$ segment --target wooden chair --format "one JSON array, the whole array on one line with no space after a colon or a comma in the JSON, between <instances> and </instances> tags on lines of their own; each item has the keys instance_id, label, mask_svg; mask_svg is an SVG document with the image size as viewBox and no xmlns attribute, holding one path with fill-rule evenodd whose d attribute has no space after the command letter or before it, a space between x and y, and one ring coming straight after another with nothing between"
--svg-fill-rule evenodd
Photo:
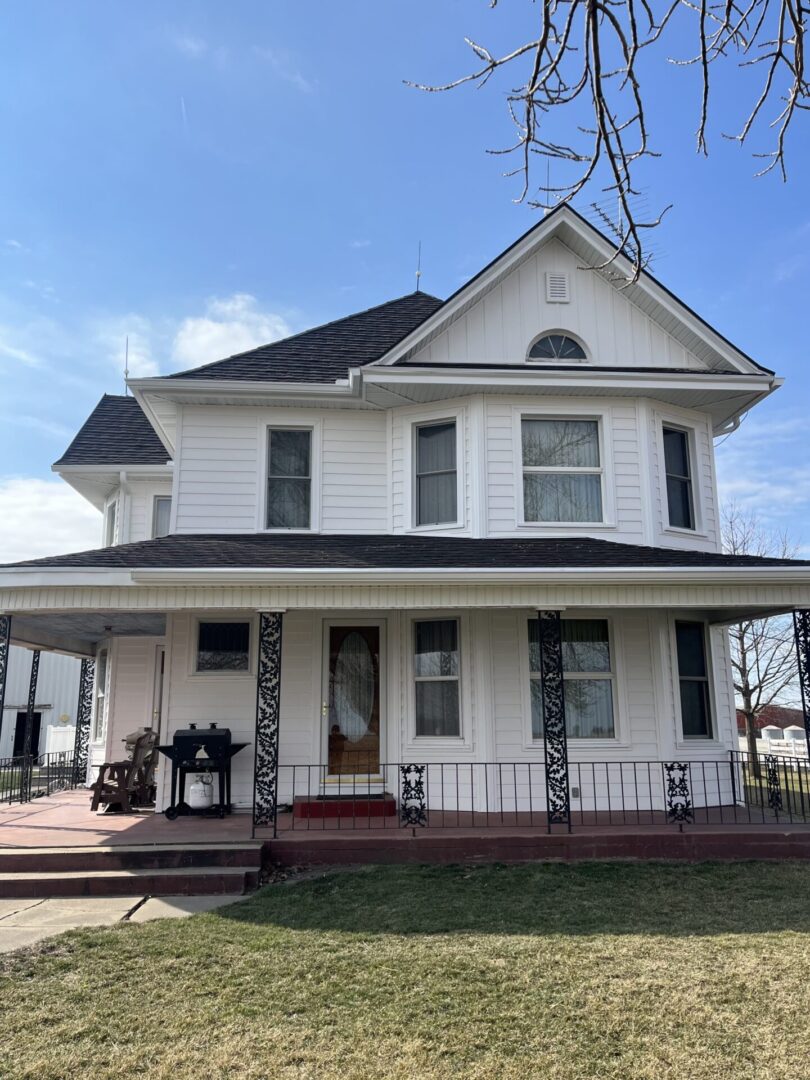
<instances>
[{"instance_id":1,"label":"wooden chair","mask_svg":"<svg viewBox=\"0 0 810 1080\"><path fill-rule=\"evenodd\" d=\"M124 741L128 756L125 760L105 762L100 766L98 778L92 786L93 794L90 811L96 811L102 804L108 807L117 805L125 813L132 812L134 806L148 805L154 801L154 774L157 756L157 733L151 729L141 729L128 736Z\"/></svg>"}]
</instances>

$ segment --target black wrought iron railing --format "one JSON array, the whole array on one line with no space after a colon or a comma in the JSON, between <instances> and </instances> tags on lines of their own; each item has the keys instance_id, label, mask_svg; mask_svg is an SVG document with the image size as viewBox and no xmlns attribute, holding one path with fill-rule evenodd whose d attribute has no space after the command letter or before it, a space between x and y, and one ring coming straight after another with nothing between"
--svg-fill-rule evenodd
<instances>
[{"instance_id":1,"label":"black wrought iron railing","mask_svg":"<svg viewBox=\"0 0 810 1080\"><path fill-rule=\"evenodd\" d=\"M568 762L569 811L562 821L549 822L546 767L543 762L433 762L371 763L352 772L332 773L327 765L279 765L276 828L278 835L294 830L411 829L416 834L425 829L503 828L564 829L621 826L722 826L789 823L810 825L810 764L807 760L762 755L755 764L746 753L732 751L726 759L682 761L610 761Z\"/></svg>"},{"instance_id":2,"label":"black wrought iron railing","mask_svg":"<svg viewBox=\"0 0 810 1080\"><path fill-rule=\"evenodd\" d=\"M23 803L64 790L70 789L76 786L73 754L68 752L58 752L26 757L22 756L0 759L0 804Z\"/></svg>"}]
</instances>

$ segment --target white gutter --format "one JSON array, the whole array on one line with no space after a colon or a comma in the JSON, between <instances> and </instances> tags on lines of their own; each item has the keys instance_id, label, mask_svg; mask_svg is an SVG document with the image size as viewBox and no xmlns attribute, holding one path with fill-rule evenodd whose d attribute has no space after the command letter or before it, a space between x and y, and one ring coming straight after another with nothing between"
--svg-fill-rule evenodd
<instances>
[{"instance_id":1,"label":"white gutter","mask_svg":"<svg viewBox=\"0 0 810 1080\"><path fill-rule=\"evenodd\" d=\"M251 398L264 394L276 397L307 398L332 397L359 397L356 374L359 369L351 369L348 379L342 379L329 383L311 383L224 379L219 378L205 379L162 378L130 380L127 385L138 394L146 393L169 398L180 396L204 397L212 394Z\"/></svg>"},{"instance_id":2,"label":"white gutter","mask_svg":"<svg viewBox=\"0 0 810 1080\"><path fill-rule=\"evenodd\" d=\"M0 588L128 586L190 584L206 585L335 583L384 584L424 581L473 583L577 583L636 584L643 583L682 584L688 582L704 585L708 583L752 585L803 584L810 586L810 567L706 567L549 568L543 567L485 569L481 568L200 568L121 569L52 567L20 568L0 571Z\"/></svg>"},{"instance_id":3,"label":"white gutter","mask_svg":"<svg viewBox=\"0 0 810 1080\"><path fill-rule=\"evenodd\" d=\"M775 388L782 385L783 379L763 374L754 374L694 372L643 372L619 371L588 364L575 371L565 370L548 366L534 367L528 364L521 370L499 368L496 363L486 367L446 366L439 371L429 366L370 367L362 369L364 381L370 385L383 385L415 378L421 383L428 384L484 383L527 384L534 386L577 386L585 381L589 386L610 388L619 383L643 388L664 386L668 389L691 389L696 386L709 386L716 389L750 391L763 385Z\"/></svg>"}]
</instances>

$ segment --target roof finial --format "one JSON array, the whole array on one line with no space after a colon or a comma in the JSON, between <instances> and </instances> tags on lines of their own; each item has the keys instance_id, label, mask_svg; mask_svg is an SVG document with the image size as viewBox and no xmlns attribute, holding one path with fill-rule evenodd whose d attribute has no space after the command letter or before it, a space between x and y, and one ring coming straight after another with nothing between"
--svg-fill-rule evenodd
<instances>
[{"instance_id":1,"label":"roof finial","mask_svg":"<svg viewBox=\"0 0 810 1080\"><path fill-rule=\"evenodd\" d=\"M125 367L124 365L125 396L129 395L128 394L128 379L129 375L128 360L128 334L125 340Z\"/></svg>"},{"instance_id":2,"label":"roof finial","mask_svg":"<svg viewBox=\"0 0 810 1080\"><path fill-rule=\"evenodd\" d=\"M421 240L419 240L418 245L418 253L417 268L415 276L416 278L416 290L417 294L420 290L421 266Z\"/></svg>"}]
</instances>

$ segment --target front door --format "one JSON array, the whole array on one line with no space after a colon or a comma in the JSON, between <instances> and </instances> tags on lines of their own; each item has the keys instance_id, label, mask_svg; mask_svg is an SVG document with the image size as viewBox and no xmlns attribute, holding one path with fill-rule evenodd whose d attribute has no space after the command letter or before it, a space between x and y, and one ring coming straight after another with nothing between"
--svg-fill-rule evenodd
<instances>
[{"instance_id":1,"label":"front door","mask_svg":"<svg viewBox=\"0 0 810 1080\"><path fill-rule=\"evenodd\" d=\"M330 776L378 774L380 761L380 624L372 625L328 625L327 630L328 661L325 676L325 698L323 711L327 726L328 770Z\"/></svg>"}]
</instances>

